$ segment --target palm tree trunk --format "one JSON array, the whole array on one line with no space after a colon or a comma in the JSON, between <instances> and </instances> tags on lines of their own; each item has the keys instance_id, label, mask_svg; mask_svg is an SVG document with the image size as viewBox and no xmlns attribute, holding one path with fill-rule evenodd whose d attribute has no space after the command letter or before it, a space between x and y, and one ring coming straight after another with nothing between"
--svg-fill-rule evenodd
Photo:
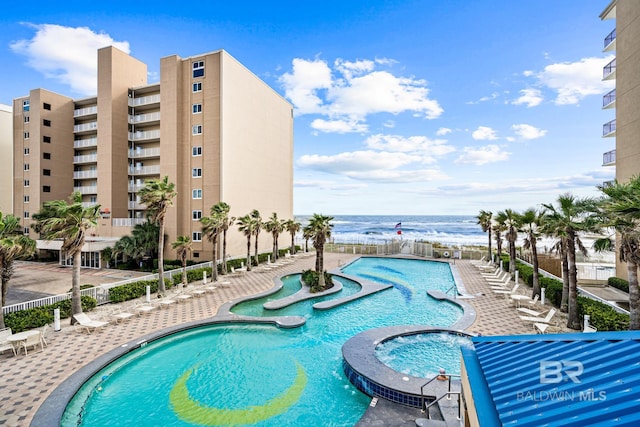
<instances>
[{"instance_id":1,"label":"palm tree trunk","mask_svg":"<svg viewBox=\"0 0 640 427\"><path fill-rule=\"evenodd\" d=\"M295 255L295 233L291 233L291 255Z\"/></svg>"},{"instance_id":2,"label":"palm tree trunk","mask_svg":"<svg viewBox=\"0 0 640 427\"><path fill-rule=\"evenodd\" d=\"M159 241L158 248L158 293L163 296L166 292L166 289L164 281L164 268L163 264L164 246L164 219L160 223Z\"/></svg>"},{"instance_id":3,"label":"palm tree trunk","mask_svg":"<svg viewBox=\"0 0 640 427\"><path fill-rule=\"evenodd\" d=\"M576 330L581 330L581 323L579 317L577 301L577 271L575 257L576 257L575 250L575 243L574 236L570 235L568 238L568 253L569 285L568 318L567 327Z\"/></svg>"},{"instance_id":4,"label":"palm tree trunk","mask_svg":"<svg viewBox=\"0 0 640 427\"><path fill-rule=\"evenodd\" d=\"M258 235L256 235L256 238L254 246L254 255L255 265L257 266L259 265L258 250Z\"/></svg>"},{"instance_id":5,"label":"palm tree trunk","mask_svg":"<svg viewBox=\"0 0 640 427\"><path fill-rule=\"evenodd\" d=\"M509 255L510 259L509 268L509 273L513 276L515 275L516 265L516 252L515 241L509 241Z\"/></svg>"},{"instance_id":6,"label":"palm tree trunk","mask_svg":"<svg viewBox=\"0 0 640 427\"><path fill-rule=\"evenodd\" d=\"M565 248L561 251L562 261L562 268L563 288L561 300L560 311L565 313L568 312L569 288L569 266L567 253Z\"/></svg>"},{"instance_id":7,"label":"palm tree trunk","mask_svg":"<svg viewBox=\"0 0 640 427\"><path fill-rule=\"evenodd\" d=\"M317 258L316 256L317 262L317 270L319 277L319 285L320 289L325 289L326 284L325 282L324 271L324 267L323 256L324 252L323 248L324 244L318 246L317 249Z\"/></svg>"},{"instance_id":8,"label":"palm tree trunk","mask_svg":"<svg viewBox=\"0 0 640 427\"><path fill-rule=\"evenodd\" d=\"M248 236L247 239L247 257L246 261L247 265L247 271L251 271L251 257L250 253L251 249L251 245L250 236Z\"/></svg>"},{"instance_id":9,"label":"palm tree trunk","mask_svg":"<svg viewBox=\"0 0 640 427\"><path fill-rule=\"evenodd\" d=\"M212 280L217 282L218 278L218 273L217 252L217 234L214 234L213 239L212 237L213 251L212 249L213 253L212 259L213 257L212 274Z\"/></svg>"},{"instance_id":10,"label":"palm tree trunk","mask_svg":"<svg viewBox=\"0 0 640 427\"><path fill-rule=\"evenodd\" d=\"M79 249L73 256L72 279L72 314L78 314L82 313L82 309L80 289L81 252ZM74 325L76 322L75 318L71 315L71 325Z\"/></svg>"},{"instance_id":11,"label":"palm tree trunk","mask_svg":"<svg viewBox=\"0 0 640 427\"><path fill-rule=\"evenodd\" d=\"M636 330L640 329L640 291L638 283L638 265L634 262L630 260L627 260L628 279L629 287L630 322L629 330Z\"/></svg>"},{"instance_id":12,"label":"palm tree trunk","mask_svg":"<svg viewBox=\"0 0 640 427\"><path fill-rule=\"evenodd\" d=\"M227 230L225 228L223 231L222 257L222 274L225 275L227 274L226 249L226 243L227 245L226 238L226 234Z\"/></svg>"},{"instance_id":13,"label":"palm tree trunk","mask_svg":"<svg viewBox=\"0 0 640 427\"><path fill-rule=\"evenodd\" d=\"M492 259L492 234L491 229L489 226L488 233L488 260L491 261Z\"/></svg>"},{"instance_id":14,"label":"palm tree trunk","mask_svg":"<svg viewBox=\"0 0 640 427\"><path fill-rule=\"evenodd\" d=\"M541 296L541 289L539 279L539 264L536 243L536 239L531 239L532 264L533 267L532 286L533 289L532 298L536 296L536 295Z\"/></svg>"}]
</instances>

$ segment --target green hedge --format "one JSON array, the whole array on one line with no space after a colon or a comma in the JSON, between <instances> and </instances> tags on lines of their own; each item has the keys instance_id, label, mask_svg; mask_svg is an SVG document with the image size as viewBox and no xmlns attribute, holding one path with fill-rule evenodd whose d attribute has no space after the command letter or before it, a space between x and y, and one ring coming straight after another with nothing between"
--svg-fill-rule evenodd
<instances>
[{"instance_id":1,"label":"green hedge","mask_svg":"<svg viewBox=\"0 0 640 427\"><path fill-rule=\"evenodd\" d=\"M54 309L59 308L61 320L62 319L71 317L71 299L52 304L9 313L4 316L5 326L11 329L13 333L16 333L27 330L41 327L46 324L50 324L54 322ZM81 299L83 311L90 311L96 307L97 302L94 298L87 296L82 296Z\"/></svg>"},{"instance_id":2,"label":"green hedge","mask_svg":"<svg viewBox=\"0 0 640 427\"><path fill-rule=\"evenodd\" d=\"M586 297L578 296L578 311L581 318L585 314L590 316L590 324L595 327L600 331L608 331L629 330L629 315L618 312L608 305L598 301ZM539 278L540 286L545 289L545 298L549 300L554 306L559 308L561 304L563 283L559 280L540 275ZM530 266L517 261L517 268L522 279L529 286L533 286L533 268ZM508 267L508 258L503 265L506 270Z\"/></svg>"},{"instance_id":3,"label":"green hedge","mask_svg":"<svg viewBox=\"0 0 640 427\"><path fill-rule=\"evenodd\" d=\"M629 293L629 284L626 280L613 276L608 279L608 285L623 291L627 293Z\"/></svg>"},{"instance_id":4,"label":"green hedge","mask_svg":"<svg viewBox=\"0 0 640 427\"><path fill-rule=\"evenodd\" d=\"M122 285L115 287L109 289L109 298L111 302L116 303L131 300L146 295L146 287L150 286L151 293L156 293L158 289L158 279L153 279L151 280L143 280ZM165 288L169 288L174 285L169 279L165 279Z\"/></svg>"}]
</instances>

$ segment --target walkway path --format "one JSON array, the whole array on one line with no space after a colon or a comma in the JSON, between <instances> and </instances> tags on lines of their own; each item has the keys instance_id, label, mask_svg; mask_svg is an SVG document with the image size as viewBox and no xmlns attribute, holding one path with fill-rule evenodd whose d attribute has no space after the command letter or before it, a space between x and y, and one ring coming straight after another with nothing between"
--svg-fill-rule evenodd
<instances>
[{"instance_id":1,"label":"walkway path","mask_svg":"<svg viewBox=\"0 0 640 427\"><path fill-rule=\"evenodd\" d=\"M151 332L186 322L204 319L214 316L221 305L225 302L264 291L272 287L274 277L302 271L313 267L315 258L310 256L273 270L262 272L255 271L228 278L231 283L220 287L214 292L140 316L118 324L111 324L102 331L91 334L81 333L68 325L68 320L63 320L62 331L47 334L48 347L16 358L9 352L0 355L0 426L27 426L40 405L51 391L87 362L110 350ZM459 260L456 264L468 292L476 297L468 300L478 311L478 319L469 330L487 335L533 333L531 327L522 323L505 299L501 299L488 292L487 284L473 265ZM332 270L352 259L354 255L325 253L325 269ZM90 312L91 317L96 316L99 312Z\"/></svg>"}]
</instances>

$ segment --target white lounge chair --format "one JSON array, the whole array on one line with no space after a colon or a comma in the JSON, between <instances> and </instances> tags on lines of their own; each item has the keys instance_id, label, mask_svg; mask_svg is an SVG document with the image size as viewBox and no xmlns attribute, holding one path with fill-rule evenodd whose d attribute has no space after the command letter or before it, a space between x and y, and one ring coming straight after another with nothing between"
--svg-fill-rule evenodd
<instances>
[{"instance_id":1,"label":"white lounge chair","mask_svg":"<svg viewBox=\"0 0 640 427\"><path fill-rule=\"evenodd\" d=\"M585 333L593 333L597 332L597 328L594 327L590 325L585 325L583 331Z\"/></svg>"},{"instance_id":2,"label":"white lounge chair","mask_svg":"<svg viewBox=\"0 0 640 427\"><path fill-rule=\"evenodd\" d=\"M557 310L555 308L551 308L544 318L537 316L520 316L520 318L524 321L532 322L535 323L550 324L551 321Z\"/></svg>"},{"instance_id":3,"label":"white lounge chair","mask_svg":"<svg viewBox=\"0 0 640 427\"><path fill-rule=\"evenodd\" d=\"M14 354L15 357L15 349L12 343L8 341L6 339L12 335L12 330L9 328L5 328L1 330L0 331L0 353L4 353L7 350L11 350Z\"/></svg>"},{"instance_id":4,"label":"white lounge chair","mask_svg":"<svg viewBox=\"0 0 640 427\"><path fill-rule=\"evenodd\" d=\"M515 293L519 287L519 284L515 284L515 285L511 290L507 289L492 289L493 293L501 295L511 295L515 294Z\"/></svg>"},{"instance_id":5,"label":"white lounge chair","mask_svg":"<svg viewBox=\"0 0 640 427\"><path fill-rule=\"evenodd\" d=\"M134 313L130 312L128 307L126 305L122 305L124 306L117 307L114 311L112 315L117 323L127 320L134 316Z\"/></svg>"},{"instance_id":6,"label":"white lounge chair","mask_svg":"<svg viewBox=\"0 0 640 427\"><path fill-rule=\"evenodd\" d=\"M109 323L105 321L101 321L90 319L85 313L73 314L74 319L77 321L76 327L87 331L88 334L95 330L99 329L109 324Z\"/></svg>"}]
</instances>

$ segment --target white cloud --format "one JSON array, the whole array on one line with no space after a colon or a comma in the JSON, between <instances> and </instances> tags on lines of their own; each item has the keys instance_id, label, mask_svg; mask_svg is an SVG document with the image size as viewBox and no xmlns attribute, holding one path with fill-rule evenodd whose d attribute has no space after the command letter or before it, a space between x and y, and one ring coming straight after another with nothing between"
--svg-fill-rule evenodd
<instances>
[{"instance_id":1,"label":"white cloud","mask_svg":"<svg viewBox=\"0 0 640 427\"><path fill-rule=\"evenodd\" d=\"M526 105L527 107L531 107L538 106L543 100L543 98L540 90L531 88L527 88L529 89L524 89L520 90L521 96L515 100L510 103L517 105Z\"/></svg>"},{"instance_id":2,"label":"white cloud","mask_svg":"<svg viewBox=\"0 0 640 427\"><path fill-rule=\"evenodd\" d=\"M444 136L448 134L452 133L452 129L444 127L440 127L436 132L436 135L439 136Z\"/></svg>"},{"instance_id":3,"label":"white cloud","mask_svg":"<svg viewBox=\"0 0 640 427\"><path fill-rule=\"evenodd\" d=\"M602 71L604 66L612 60L615 56L610 55L604 58L591 57L582 59L576 62L568 62L552 64L545 67L543 71L534 74L539 83L557 92L557 96L554 104L561 105L577 104L588 95L600 95L608 89L613 87L614 83L610 81L602 81Z\"/></svg>"},{"instance_id":4,"label":"white cloud","mask_svg":"<svg viewBox=\"0 0 640 427\"><path fill-rule=\"evenodd\" d=\"M500 94L497 92L493 92L490 96L486 96L482 97L476 101L467 101L466 104L473 105L473 104L477 104L488 101L493 100L499 97Z\"/></svg>"},{"instance_id":5,"label":"white cloud","mask_svg":"<svg viewBox=\"0 0 640 427\"><path fill-rule=\"evenodd\" d=\"M405 137L397 135L385 135L380 134L370 136L365 140L365 144L368 148L376 150L391 152L411 153L418 155L422 158L421 163L434 163L437 157L440 157L455 151L455 147L448 145L446 140L440 139L433 140L423 136L417 136Z\"/></svg>"},{"instance_id":6,"label":"white cloud","mask_svg":"<svg viewBox=\"0 0 640 427\"><path fill-rule=\"evenodd\" d=\"M368 187L367 183L351 183L347 184L332 182L334 181L320 180L294 180L294 187L303 188L317 188L323 190L335 191L354 190L360 190Z\"/></svg>"},{"instance_id":7,"label":"white cloud","mask_svg":"<svg viewBox=\"0 0 640 427\"><path fill-rule=\"evenodd\" d=\"M429 91L424 80L407 77L394 76L391 72L377 69L378 66L392 66L394 61L386 59L348 61L340 59L335 61L333 71L324 60L306 60L297 58L292 61L292 70L282 75L279 80L285 90L285 96L294 104L297 114L319 114L327 116L331 121L336 120L346 122L364 122L368 115L379 113L399 114L405 112L410 112L431 119L439 117L443 111L438 102L429 98Z\"/></svg>"},{"instance_id":8,"label":"white cloud","mask_svg":"<svg viewBox=\"0 0 640 427\"><path fill-rule=\"evenodd\" d=\"M545 136L548 130L543 130L527 124L516 124L511 127L517 135L522 138L528 140L536 139Z\"/></svg>"},{"instance_id":9,"label":"white cloud","mask_svg":"<svg viewBox=\"0 0 640 427\"><path fill-rule=\"evenodd\" d=\"M68 27L51 24L43 24L41 25L31 25L36 31L34 38L27 40L23 39L10 44L10 48L15 52L26 57L28 65L45 76L70 86L71 90L82 95L94 95L97 91L97 49L112 45L126 53L130 53L129 42L118 42L105 33L97 33L86 27Z\"/></svg>"},{"instance_id":10,"label":"white cloud","mask_svg":"<svg viewBox=\"0 0 640 427\"><path fill-rule=\"evenodd\" d=\"M483 126L479 126L472 134L472 138L476 140L496 140L497 138L496 131L489 127Z\"/></svg>"},{"instance_id":11,"label":"white cloud","mask_svg":"<svg viewBox=\"0 0 640 427\"><path fill-rule=\"evenodd\" d=\"M477 148L475 147L464 147L463 152L455 161L455 163L482 165L489 163L491 163L508 160L511 153L502 150L498 145L491 144L486 146Z\"/></svg>"},{"instance_id":12,"label":"white cloud","mask_svg":"<svg viewBox=\"0 0 640 427\"><path fill-rule=\"evenodd\" d=\"M311 124L312 128L325 133L337 133L341 134L358 132L359 133L368 131L368 126L355 120L334 120L314 119Z\"/></svg>"}]
</instances>

